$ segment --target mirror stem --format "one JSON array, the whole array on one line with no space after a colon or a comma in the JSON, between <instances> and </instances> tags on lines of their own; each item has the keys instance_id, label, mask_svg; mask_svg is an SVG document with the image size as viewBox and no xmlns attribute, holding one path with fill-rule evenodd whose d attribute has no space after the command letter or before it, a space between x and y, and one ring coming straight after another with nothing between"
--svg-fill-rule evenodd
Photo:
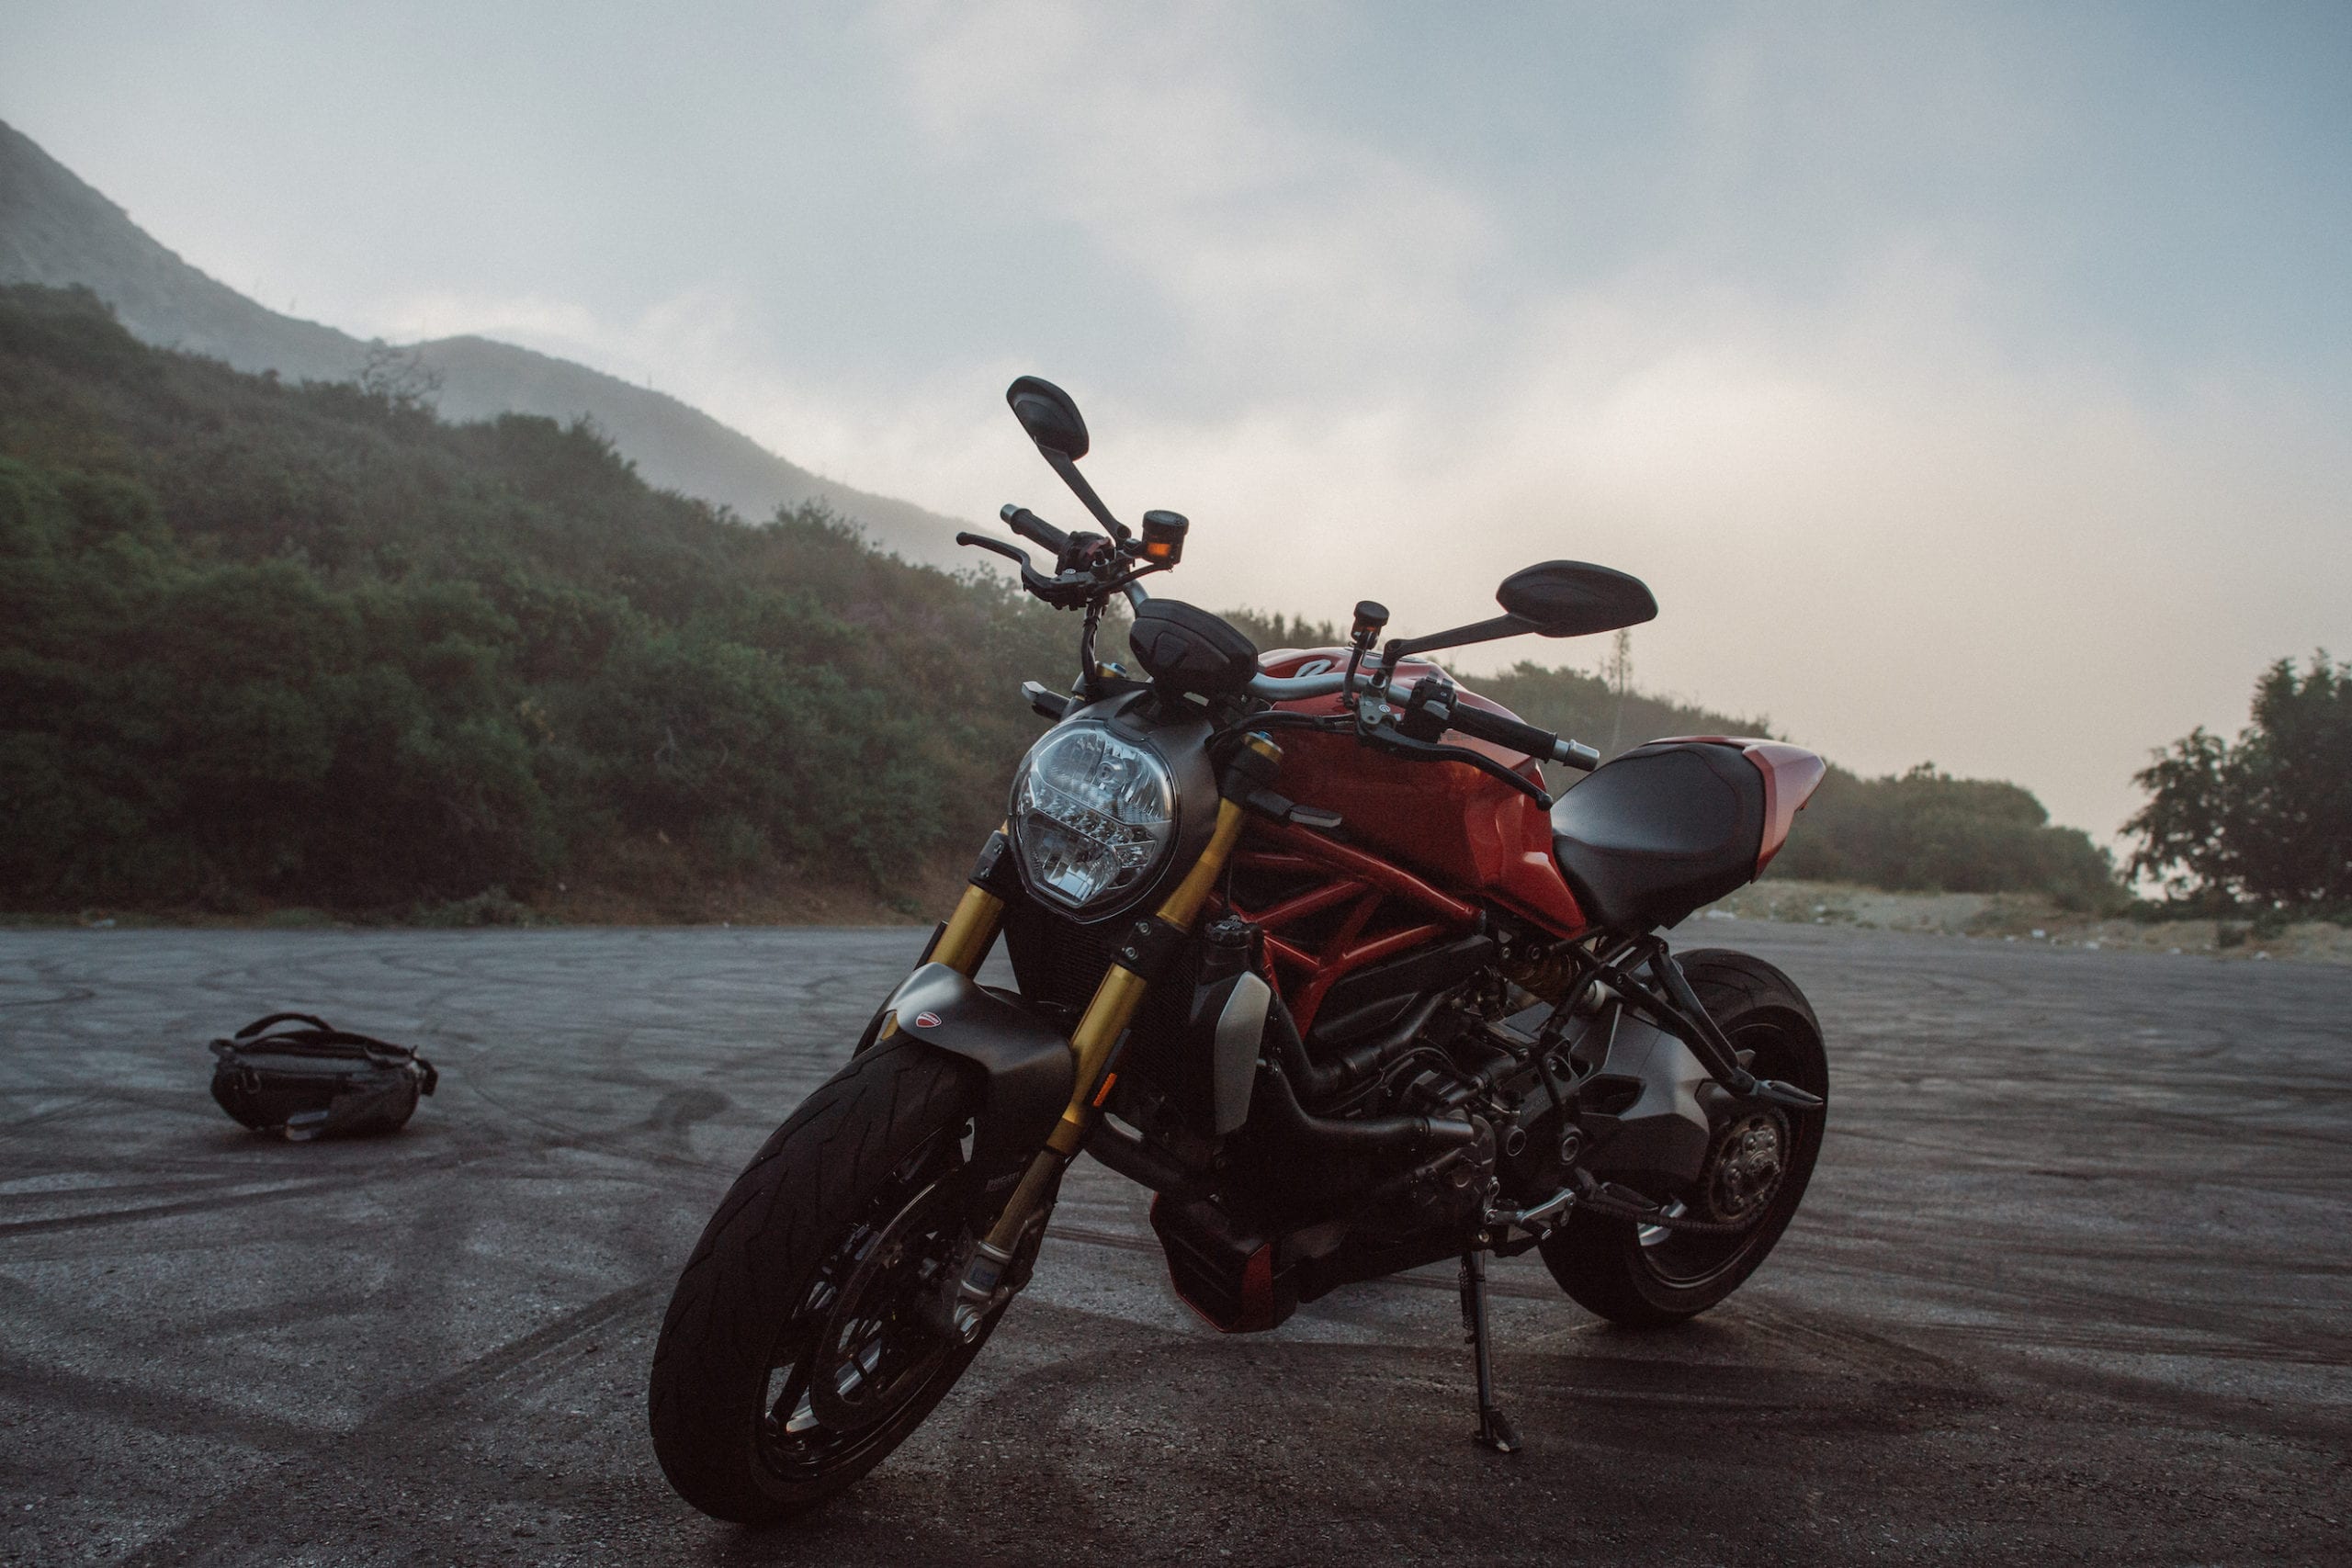
<instances>
[{"instance_id":1,"label":"mirror stem","mask_svg":"<svg viewBox=\"0 0 2352 1568\"><path fill-rule=\"evenodd\" d=\"M1507 615L1491 619L1409 639L1391 639L1383 653L1386 667L1393 671L1401 660L1419 652L1463 646L1539 631L1539 626L1516 615Z\"/></svg>"},{"instance_id":2,"label":"mirror stem","mask_svg":"<svg viewBox=\"0 0 2352 1568\"><path fill-rule=\"evenodd\" d=\"M1061 452L1041 446L1040 453L1088 510L1118 542L1126 543L1132 538L1131 531L1114 517L1072 460Z\"/></svg>"}]
</instances>

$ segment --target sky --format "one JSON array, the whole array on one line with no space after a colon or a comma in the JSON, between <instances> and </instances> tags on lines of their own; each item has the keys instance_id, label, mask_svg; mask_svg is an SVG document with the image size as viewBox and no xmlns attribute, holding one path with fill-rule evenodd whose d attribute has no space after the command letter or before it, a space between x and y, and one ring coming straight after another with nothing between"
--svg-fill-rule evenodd
<instances>
[{"instance_id":1,"label":"sky","mask_svg":"<svg viewBox=\"0 0 2352 1568\"><path fill-rule=\"evenodd\" d=\"M1632 641L1635 683L1752 716L1864 773L1917 764L2026 783L2062 820L2109 836L2139 802L2130 774L2192 725L2235 733L2262 666L2324 646L2352 658L2352 15L2343 4L2139 5L139 5L0 0L0 112L188 260L272 307L395 341L474 331L575 358L682 397L829 477L974 519L1013 499L1066 522L1078 513L1003 410L1002 386L1023 371L1059 381L1087 410L1094 483L1127 516L1158 505L1192 516L1182 597L1337 618L1369 595L1408 633L1489 615L1493 584L1534 559L1589 558L1643 576L1663 609ZM1516 656L1593 668L1599 644L1521 640L1460 660L1465 672Z\"/></svg>"}]
</instances>

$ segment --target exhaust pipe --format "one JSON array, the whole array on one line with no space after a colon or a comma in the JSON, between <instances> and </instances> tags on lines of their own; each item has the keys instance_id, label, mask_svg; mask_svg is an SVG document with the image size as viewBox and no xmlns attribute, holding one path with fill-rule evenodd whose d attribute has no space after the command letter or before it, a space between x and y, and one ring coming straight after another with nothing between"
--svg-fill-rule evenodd
<instances>
[{"instance_id":1,"label":"exhaust pipe","mask_svg":"<svg viewBox=\"0 0 2352 1568\"><path fill-rule=\"evenodd\" d=\"M1472 1122L1419 1116L1343 1120L1316 1116L1304 1109L1290 1084L1286 1068L1275 1067L1265 1075L1263 1100L1275 1127L1304 1143L1335 1153L1365 1155L1419 1154L1468 1145L1477 1140L1481 1129Z\"/></svg>"}]
</instances>

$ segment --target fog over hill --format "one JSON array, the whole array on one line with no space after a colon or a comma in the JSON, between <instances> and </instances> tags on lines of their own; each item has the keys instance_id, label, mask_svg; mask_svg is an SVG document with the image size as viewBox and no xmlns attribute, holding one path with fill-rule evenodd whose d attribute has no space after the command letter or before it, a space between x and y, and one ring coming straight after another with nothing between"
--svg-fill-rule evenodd
<instances>
[{"instance_id":1,"label":"fog over hill","mask_svg":"<svg viewBox=\"0 0 2352 1568\"><path fill-rule=\"evenodd\" d=\"M592 420L650 483L727 506L753 520L815 500L860 524L876 545L916 561L959 566L972 564L976 554L952 543L958 522L905 502L865 492L810 473L675 398L568 361L481 337L462 336L411 344L418 363L439 378L438 410L448 420L479 420L509 412ZM349 380L363 369L372 344L328 326L274 312L192 266L138 226L126 212L10 126L0 121L0 282L89 288L142 342L215 357L248 372L274 371L287 379Z\"/></svg>"}]
</instances>

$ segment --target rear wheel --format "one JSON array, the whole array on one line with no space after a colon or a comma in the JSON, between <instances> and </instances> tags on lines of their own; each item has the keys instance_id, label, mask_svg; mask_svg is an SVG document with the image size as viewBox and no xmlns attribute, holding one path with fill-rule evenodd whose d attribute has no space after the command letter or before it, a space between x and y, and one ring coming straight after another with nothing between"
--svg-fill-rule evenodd
<instances>
[{"instance_id":1,"label":"rear wheel","mask_svg":"<svg viewBox=\"0 0 2352 1568\"><path fill-rule=\"evenodd\" d=\"M1797 1211L1817 1156L1826 1111L1796 1111L1756 1105L1719 1126L1703 1190L1668 1211L1718 1223L1755 1222L1729 1234L1645 1225L1634 1220L1579 1209L1542 1245L1543 1255L1555 1278L1576 1302L1600 1315L1628 1326L1658 1326L1686 1320L1724 1300L1763 1262ZM1725 950L1702 950L1678 958L1693 989L1757 1076L1782 1080L1826 1099L1827 1070L1819 1026L1807 1001L1783 973L1758 959Z\"/></svg>"},{"instance_id":2,"label":"rear wheel","mask_svg":"<svg viewBox=\"0 0 2352 1568\"><path fill-rule=\"evenodd\" d=\"M863 1053L808 1100L763 1147L714 1214L681 1276L660 1333L649 1395L656 1457L680 1495L712 1517L746 1523L780 1519L830 1498L873 1468L919 1425L967 1366L987 1332L968 1345L943 1333L940 1303L970 1242L962 1135L978 1095L967 1067L912 1043Z\"/></svg>"}]
</instances>

